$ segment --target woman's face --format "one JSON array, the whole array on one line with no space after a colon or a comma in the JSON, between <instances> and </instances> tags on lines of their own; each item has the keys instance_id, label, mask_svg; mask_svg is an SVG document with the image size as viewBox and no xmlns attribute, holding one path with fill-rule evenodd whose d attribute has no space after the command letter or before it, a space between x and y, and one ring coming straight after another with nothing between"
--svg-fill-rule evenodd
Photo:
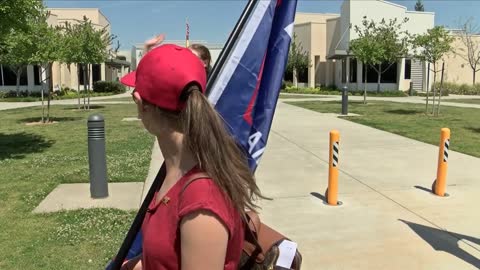
<instances>
[{"instance_id":1,"label":"woman's face","mask_svg":"<svg viewBox=\"0 0 480 270\"><path fill-rule=\"evenodd\" d=\"M150 105L145 103L137 92L134 90L132 93L132 97L137 107L138 118L142 121L142 123L147 130L149 132L153 134L155 133L155 131L152 124L154 122L153 119L153 113L154 107Z\"/></svg>"}]
</instances>

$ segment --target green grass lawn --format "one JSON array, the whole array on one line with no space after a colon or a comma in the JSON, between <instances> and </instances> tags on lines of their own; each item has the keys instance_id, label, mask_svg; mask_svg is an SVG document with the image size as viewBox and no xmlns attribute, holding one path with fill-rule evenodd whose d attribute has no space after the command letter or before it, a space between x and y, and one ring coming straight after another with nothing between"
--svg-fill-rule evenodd
<instances>
[{"instance_id":1,"label":"green grass lawn","mask_svg":"<svg viewBox=\"0 0 480 270\"><path fill-rule=\"evenodd\" d=\"M284 99L298 99L302 98L300 99L307 98L325 98L324 96L320 96L306 95L290 95L280 94L279 98Z\"/></svg>"},{"instance_id":2,"label":"green grass lawn","mask_svg":"<svg viewBox=\"0 0 480 270\"><path fill-rule=\"evenodd\" d=\"M130 97L113 98L98 100L96 102L108 101L109 102L117 101L126 102L132 102L133 105L133 101L132 97L128 96Z\"/></svg>"},{"instance_id":3,"label":"green grass lawn","mask_svg":"<svg viewBox=\"0 0 480 270\"><path fill-rule=\"evenodd\" d=\"M458 103L475 104L479 104L480 106L480 98L475 98L477 99L444 99L443 102L449 102Z\"/></svg>"},{"instance_id":4,"label":"green grass lawn","mask_svg":"<svg viewBox=\"0 0 480 270\"><path fill-rule=\"evenodd\" d=\"M26 97L16 97L0 98L0 102L32 102L41 101L41 97L35 97L30 96ZM61 100L74 99L78 99L78 95L74 94L70 95L58 96L52 97L51 101L52 100ZM98 97L107 96L118 95L115 93L105 92L107 93L92 93L90 97ZM47 102L47 97L45 96L43 101ZM81 99L83 100L83 95L80 95Z\"/></svg>"},{"instance_id":5,"label":"green grass lawn","mask_svg":"<svg viewBox=\"0 0 480 270\"><path fill-rule=\"evenodd\" d=\"M123 122L122 118L136 116L136 107L128 104L97 106L89 112L76 110L74 106L52 106L51 114L58 123L46 125L25 125L26 122L38 121L41 111L40 107L2 111L0 130L0 224L0 269L103 269L108 259L114 256L136 213L109 209L96 209L72 211L48 214L33 214L32 210L56 187L62 183L88 182L89 177L86 120L91 113L101 113L106 119L106 140L108 175L110 182L143 181L147 175L153 139L141 126L140 122Z\"/></svg>"},{"instance_id":6,"label":"green grass lawn","mask_svg":"<svg viewBox=\"0 0 480 270\"><path fill-rule=\"evenodd\" d=\"M457 151L478 157L480 157L480 110L473 108L462 108L447 106L441 107L441 115L438 117L424 115L425 105L419 104L398 103L390 102L374 102L370 101L366 106L361 102L349 102L349 113L353 113L360 114L360 116L343 117L348 120L397 134L431 144L438 145L440 137L440 129L444 127L450 128L451 132L451 149ZM302 102L289 102L287 103L324 113L341 112L341 103L335 101L331 102L315 101L304 101Z\"/></svg>"}]
</instances>

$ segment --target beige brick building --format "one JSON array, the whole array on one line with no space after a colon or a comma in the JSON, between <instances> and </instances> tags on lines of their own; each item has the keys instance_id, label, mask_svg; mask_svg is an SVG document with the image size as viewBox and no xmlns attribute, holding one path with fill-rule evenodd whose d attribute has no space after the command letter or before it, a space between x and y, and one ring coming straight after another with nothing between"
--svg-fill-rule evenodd
<instances>
[{"instance_id":1,"label":"beige brick building","mask_svg":"<svg viewBox=\"0 0 480 270\"><path fill-rule=\"evenodd\" d=\"M75 24L83 20L84 15L91 20L92 24L99 29L106 27L109 33L111 33L111 27L110 23L104 14L97 8L48 8L51 13L47 21L49 25L55 26L65 24L66 21L71 24ZM130 71L130 64L127 60L111 59L104 63L93 64L90 70L90 79L88 83L92 86L94 82L101 80L104 81L114 81ZM82 73L77 64L68 65L55 62L52 66L52 87L55 89L59 87L75 89L79 86L83 89L84 82ZM28 65L22 75L20 90L41 91L41 81L45 78L46 74L45 72L42 79L39 76L39 66ZM7 67L2 66L0 84L0 90L11 90L15 89L15 80L12 81L14 75L9 71Z\"/></svg>"}]
</instances>

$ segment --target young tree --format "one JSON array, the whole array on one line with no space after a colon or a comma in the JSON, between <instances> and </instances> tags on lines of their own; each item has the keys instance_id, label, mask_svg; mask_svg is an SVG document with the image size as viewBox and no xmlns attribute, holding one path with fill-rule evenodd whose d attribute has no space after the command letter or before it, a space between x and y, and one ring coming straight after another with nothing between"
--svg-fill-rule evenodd
<instances>
[{"instance_id":1,"label":"young tree","mask_svg":"<svg viewBox=\"0 0 480 270\"><path fill-rule=\"evenodd\" d=\"M298 71L306 69L311 66L311 62L308 54L303 48L301 42L297 42L296 38L298 38L294 32L293 40L290 48L288 60L286 68L287 71L293 73L293 82L296 87L298 87L298 83L297 79Z\"/></svg>"},{"instance_id":2,"label":"young tree","mask_svg":"<svg viewBox=\"0 0 480 270\"><path fill-rule=\"evenodd\" d=\"M112 42L116 37L108 33L107 27L100 29L96 29L88 18L84 16L83 20L77 24L66 24L64 28L65 30L65 45L63 49L63 61L76 63L80 64L83 72L84 92L88 94L88 98L87 109L89 109L90 94L89 73L92 64L98 64L106 61L115 52L111 48ZM85 95L84 97L84 110L85 108Z\"/></svg>"},{"instance_id":3,"label":"young tree","mask_svg":"<svg viewBox=\"0 0 480 270\"><path fill-rule=\"evenodd\" d=\"M433 83L434 87L433 103L432 114L435 108L435 98L437 90L436 87L436 76L439 71L438 68L439 62L443 57L448 52L452 51L452 44L453 38L446 29L442 26L436 26L433 28L427 30L427 33L419 35L414 35L412 38L412 44L414 51L414 57L419 60L423 62L431 63L433 65L434 79ZM428 105L429 99L428 94L429 88L427 84L426 112L428 114Z\"/></svg>"},{"instance_id":4,"label":"young tree","mask_svg":"<svg viewBox=\"0 0 480 270\"><path fill-rule=\"evenodd\" d=\"M26 31L27 22L33 17L37 16L42 6L42 0L2 0L0 6L0 55L4 54L6 49L5 47L6 45L6 37L13 31Z\"/></svg>"},{"instance_id":5,"label":"young tree","mask_svg":"<svg viewBox=\"0 0 480 270\"><path fill-rule=\"evenodd\" d=\"M4 37L4 43L3 52L0 56L0 62L9 66L16 75L16 93L19 97L20 83L21 76L25 67L30 63L33 56L35 52L35 45L32 39L33 33L31 28L27 28L23 29L13 30Z\"/></svg>"},{"instance_id":6,"label":"young tree","mask_svg":"<svg viewBox=\"0 0 480 270\"><path fill-rule=\"evenodd\" d=\"M351 41L349 49L355 57L364 63L365 67L371 66L377 73L377 92L380 91L381 80L382 74L386 72L392 65L396 64L398 59L406 56L408 52L408 39L409 35L407 31L402 30L403 24L407 22L408 18L399 23L395 17L395 19L391 19L387 22L384 18L379 23L372 20L369 21L364 15L361 26L356 25L354 28L359 37ZM365 101L366 91L367 76L365 71L365 79L364 99ZM382 63L389 63L388 67L382 70ZM361 60L358 56L362 58Z\"/></svg>"},{"instance_id":7,"label":"young tree","mask_svg":"<svg viewBox=\"0 0 480 270\"><path fill-rule=\"evenodd\" d=\"M415 5L415 11L419 11L423 12L424 10L424 6L422 2L422 0L417 0L416 4Z\"/></svg>"},{"instance_id":8,"label":"young tree","mask_svg":"<svg viewBox=\"0 0 480 270\"><path fill-rule=\"evenodd\" d=\"M456 53L463 59L468 62L473 74L473 86L476 82L476 74L480 69L480 27L474 23L473 18L469 18L461 24L461 31L459 37L459 39L466 48L458 48Z\"/></svg>"},{"instance_id":9,"label":"young tree","mask_svg":"<svg viewBox=\"0 0 480 270\"><path fill-rule=\"evenodd\" d=\"M46 74L43 86L42 87L42 122L45 123L44 103L43 105L45 88L47 88L48 97L46 122L50 122L50 107L52 84L52 77L51 71L53 62L60 60L61 56L60 52L61 36L60 29L57 27L48 26L47 20L49 12L44 11L32 27L34 34L35 32L34 41L36 45L36 52L32 58L31 64L32 63L38 64L41 68L39 72L40 78L42 78L42 72Z\"/></svg>"}]
</instances>

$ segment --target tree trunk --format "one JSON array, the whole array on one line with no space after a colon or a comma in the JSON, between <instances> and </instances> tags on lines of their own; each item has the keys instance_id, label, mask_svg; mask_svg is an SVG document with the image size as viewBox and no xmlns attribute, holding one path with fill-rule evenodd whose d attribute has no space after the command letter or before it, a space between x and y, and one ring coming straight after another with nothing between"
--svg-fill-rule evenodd
<instances>
[{"instance_id":1,"label":"tree trunk","mask_svg":"<svg viewBox=\"0 0 480 270\"><path fill-rule=\"evenodd\" d=\"M45 121L44 122L45 117L44 100L44 84L41 84L41 93L42 109L42 115L41 122L44 123ZM39 70L39 77L41 80L42 76L42 68L37 69Z\"/></svg>"},{"instance_id":2,"label":"tree trunk","mask_svg":"<svg viewBox=\"0 0 480 270\"><path fill-rule=\"evenodd\" d=\"M442 64L441 78L440 87L440 92L438 101L437 110L436 116L438 116L440 112L440 108L442 92L443 87L444 75L444 61Z\"/></svg>"},{"instance_id":3,"label":"tree trunk","mask_svg":"<svg viewBox=\"0 0 480 270\"><path fill-rule=\"evenodd\" d=\"M293 84L298 90L298 83L297 72L296 68L293 68Z\"/></svg>"},{"instance_id":4,"label":"tree trunk","mask_svg":"<svg viewBox=\"0 0 480 270\"><path fill-rule=\"evenodd\" d=\"M474 70L473 73L473 86L475 86L476 82L476 70Z\"/></svg>"},{"instance_id":5,"label":"tree trunk","mask_svg":"<svg viewBox=\"0 0 480 270\"><path fill-rule=\"evenodd\" d=\"M432 110L432 115L434 115L435 107L435 100L437 92L436 81L437 70L436 67L436 63L433 63L434 74L433 87L434 85L433 92L433 98L432 107L433 105Z\"/></svg>"},{"instance_id":6,"label":"tree trunk","mask_svg":"<svg viewBox=\"0 0 480 270\"><path fill-rule=\"evenodd\" d=\"M86 76L87 78L86 69L86 64L82 64L83 76L84 93L83 94L83 106L84 104L83 108L85 111L86 107L86 95L85 97L87 90L87 80Z\"/></svg>"},{"instance_id":7,"label":"tree trunk","mask_svg":"<svg viewBox=\"0 0 480 270\"><path fill-rule=\"evenodd\" d=\"M377 72L378 72L378 76L377 87L377 93L381 92L380 91L381 79L382 70L381 69L381 64L379 64L379 68Z\"/></svg>"},{"instance_id":8,"label":"tree trunk","mask_svg":"<svg viewBox=\"0 0 480 270\"><path fill-rule=\"evenodd\" d=\"M364 87L364 104L367 104L366 100L367 92L367 74L368 70L366 65L363 66L365 66Z\"/></svg>"},{"instance_id":9,"label":"tree trunk","mask_svg":"<svg viewBox=\"0 0 480 270\"><path fill-rule=\"evenodd\" d=\"M427 91L426 98L426 109L425 114L428 114L428 110L429 96L429 88L430 72L430 63L428 63L427 68L427 78L426 87Z\"/></svg>"},{"instance_id":10,"label":"tree trunk","mask_svg":"<svg viewBox=\"0 0 480 270\"><path fill-rule=\"evenodd\" d=\"M18 98L20 95L20 89L19 91L20 87L20 81L22 72L22 68L21 67L17 69L16 76L16 94Z\"/></svg>"},{"instance_id":11,"label":"tree trunk","mask_svg":"<svg viewBox=\"0 0 480 270\"><path fill-rule=\"evenodd\" d=\"M88 94L87 92L88 97L87 106L87 110L90 110L90 98L91 92L90 85L91 87L90 83L91 69L91 64L90 64L88 65L87 66L87 73L88 89Z\"/></svg>"},{"instance_id":12,"label":"tree trunk","mask_svg":"<svg viewBox=\"0 0 480 270\"><path fill-rule=\"evenodd\" d=\"M2 82L2 86L4 86L4 77L3 66L4 65L0 64L0 71Z\"/></svg>"},{"instance_id":13,"label":"tree trunk","mask_svg":"<svg viewBox=\"0 0 480 270\"><path fill-rule=\"evenodd\" d=\"M51 67L52 69L52 64L47 64L47 87L48 91L47 104L47 123L50 122L50 117L49 119L50 113L50 106L52 87L52 72Z\"/></svg>"},{"instance_id":14,"label":"tree trunk","mask_svg":"<svg viewBox=\"0 0 480 270\"><path fill-rule=\"evenodd\" d=\"M80 85L79 81L80 77L80 69L78 67L78 63L77 66L77 87L78 103L78 110L80 110L81 100L80 89Z\"/></svg>"}]
</instances>

